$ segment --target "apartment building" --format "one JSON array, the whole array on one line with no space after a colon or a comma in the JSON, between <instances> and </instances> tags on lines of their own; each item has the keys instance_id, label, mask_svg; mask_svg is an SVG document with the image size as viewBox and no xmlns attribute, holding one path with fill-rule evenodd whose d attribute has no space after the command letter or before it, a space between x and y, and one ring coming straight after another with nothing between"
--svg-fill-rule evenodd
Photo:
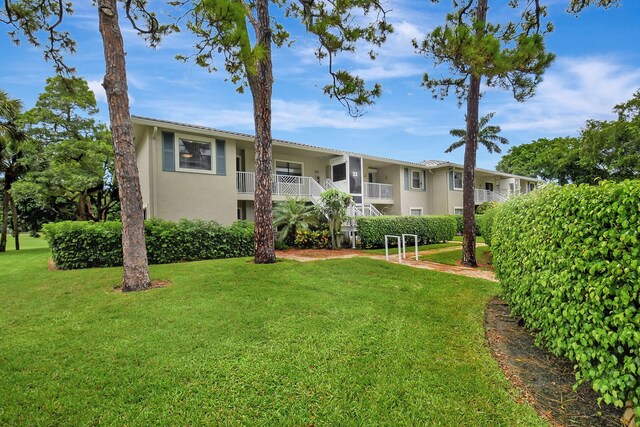
<instances>
[{"instance_id":1,"label":"apartment building","mask_svg":"<svg viewBox=\"0 0 640 427\"><path fill-rule=\"evenodd\" d=\"M133 131L144 206L146 216L172 220L184 218L216 220L222 224L229 224L238 219L253 220L253 195L255 182L253 136L246 134L163 120L133 116ZM274 202L289 197L297 197L312 203L319 203L321 192L329 188L337 188L351 194L355 200L352 215L385 215L462 214L462 165L443 161L428 160L419 162L410 162L273 139L273 174L272 193ZM476 204L488 201L502 202L511 195L532 191L541 181L534 178L519 176L476 168L475 196Z\"/></svg>"}]
</instances>

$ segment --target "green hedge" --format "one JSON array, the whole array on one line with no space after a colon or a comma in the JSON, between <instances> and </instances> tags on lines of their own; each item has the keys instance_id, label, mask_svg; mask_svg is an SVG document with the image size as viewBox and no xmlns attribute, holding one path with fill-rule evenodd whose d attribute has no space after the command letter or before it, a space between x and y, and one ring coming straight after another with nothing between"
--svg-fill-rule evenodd
<instances>
[{"instance_id":1,"label":"green hedge","mask_svg":"<svg viewBox=\"0 0 640 427\"><path fill-rule=\"evenodd\" d=\"M617 183L604 182L596 186L550 186L509 201L499 208L493 224L492 248L493 264L503 287L503 294L515 314L522 316L527 326L537 332L537 342L546 346L555 354L565 356L575 362L577 381L589 380L605 401L620 407L628 399L640 408L640 180Z\"/></svg>"},{"instance_id":2,"label":"green hedge","mask_svg":"<svg viewBox=\"0 0 640 427\"><path fill-rule=\"evenodd\" d=\"M250 256L254 253L253 224L242 221L238 221L228 228L211 221L185 220L174 222L152 219L145 222L145 235L149 264L158 264L198 260ZM59 222L44 225L45 236L51 248L54 262L60 269L75 269L97 267L122 266L121 223L114 221L97 223L73 221Z\"/></svg>"},{"instance_id":3,"label":"green hedge","mask_svg":"<svg viewBox=\"0 0 640 427\"><path fill-rule=\"evenodd\" d=\"M476 215L476 226L477 234L483 236L484 240L487 245L491 246L492 233L493 227L493 223L495 216L497 213L497 208L493 208L488 210L483 214Z\"/></svg>"},{"instance_id":4,"label":"green hedge","mask_svg":"<svg viewBox=\"0 0 640 427\"><path fill-rule=\"evenodd\" d=\"M461 235L463 234L464 226L464 219L463 215L445 215L452 218L456 221L456 235Z\"/></svg>"},{"instance_id":5,"label":"green hedge","mask_svg":"<svg viewBox=\"0 0 640 427\"><path fill-rule=\"evenodd\" d=\"M442 216L389 216L367 217L357 217L358 234L363 248L369 248L384 247L384 235L417 234L421 244L429 243L442 242L452 240L456 232L456 220L453 215L446 215Z\"/></svg>"}]
</instances>

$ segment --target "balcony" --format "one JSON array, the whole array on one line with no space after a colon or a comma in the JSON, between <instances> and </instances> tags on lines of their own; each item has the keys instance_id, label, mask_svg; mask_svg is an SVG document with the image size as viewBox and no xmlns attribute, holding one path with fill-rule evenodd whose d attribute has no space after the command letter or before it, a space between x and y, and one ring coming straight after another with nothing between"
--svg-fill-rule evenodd
<instances>
[{"instance_id":1,"label":"balcony","mask_svg":"<svg viewBox=\"0 0 640 427\"><path fill-rule=\"evenodd\" d=\"M319 199L320 195L324 189L311 177L300 176L278 175L273 174L272 177L272 196L297 197L307 197L313 200ZM255 190L255 172L237 172L237 192L240 194L254 194Z\"/></svg>"},{"instance_id":2,"label":"balcony","mask_svg":"<svg viewBox=\"0 0 640 427\"><path fill-rule=\"evenodd\" d=\"M393 201L393 185L387 184L374 183L365 182L363 185L363 192L364 198L371 199L378 199L382 200Z\"/></svg>"}]
</instances>

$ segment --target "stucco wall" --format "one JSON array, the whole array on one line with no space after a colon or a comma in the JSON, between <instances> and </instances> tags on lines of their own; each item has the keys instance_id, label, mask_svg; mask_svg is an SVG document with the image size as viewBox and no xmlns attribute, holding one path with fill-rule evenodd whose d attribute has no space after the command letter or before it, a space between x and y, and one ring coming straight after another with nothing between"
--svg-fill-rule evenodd
<instances>
[{"instance_id":1,"label":"stucco wall","mask_svg":"<svg viewBox=\"0 0 640 427\"><path fill-rule=\"evenodd\" d=\"M398 186L400 194L400 215L410 215L410 208L422 208L423 215L429 214L428 192L421 189L413 189L405 190L405 167L399 167L399 176L400 178ZM425 175L427 188L431 185L429 173L428 170ZM418 170L423 171L423 169L415 168L409 168L409 171L414 170Z\"/></svg>"},{"instance_id":2,"label":"stucco wall","mask_svg":"<svg viewBox=\"0 0 640 427\"><path fill-rule=\"evenodd\" d=\"M152 213L154 217L176 221L183 218L215 220L224 225L228 225L237 219L237 201L235 163L236 143L232 140L226 139L225 151L226 157L226 175L218 175L184 171L162 171L162 150L161 133L163 129L158 129L156 141L147 140L152 147L154 186L153 197L143 194L143 200L153 205ZM214 141L211 137L194 134L187 134L197 140ZM142 165L141 156L137 162Z\"/></svg>"}]
</instances>

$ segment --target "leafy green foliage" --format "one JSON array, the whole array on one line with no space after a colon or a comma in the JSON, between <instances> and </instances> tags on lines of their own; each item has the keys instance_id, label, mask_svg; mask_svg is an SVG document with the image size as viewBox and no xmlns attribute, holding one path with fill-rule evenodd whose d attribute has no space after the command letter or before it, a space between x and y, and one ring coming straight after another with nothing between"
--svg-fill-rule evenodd
<instances>
[{"instance_id":1,"label":"leafy green foliage","mask_svg":"<svg viewBox=\"0 0 640 427\"><path fill-rule=\"evenodd\" d=\"M562 184L571 183L595 183L601 180L621 181L627 179L636 179L640 177L640 108L640 91L637 91L632 99L615 107L614 112L618 114L618 119L611 121L588 120L578 137L569 137L549 139L542 138L510 149L497 165L496 169L504 172L528 176L535 176Z\"/></svg>"},{"instance_id":2,"label":"leafy green foliage","mask_svg":"<svg viewBox=\"0 0 640 427\"><path fill-rule=\"evenodd\" d=\"M478 127L478 133L477 142L486 148L489 153L500 153L501 149L498 143L503 144L508 144L508 139L499 135L501 131L500 126L494 125L489 125L489 122L495 113L493 112L484 116L479 120ZM452 129L449 134L459 139L444 151L448 153L465 145L467 138L466 129Z\"/></svg>"},{"instance_id":3,"label":"leafy green foliage","mask_svg":"<svg viewBox=\"0 0 640 427\"><path fill-rule=\"evenodd\" d=\"M425 244L448 241L452 239L456 232L457 222L453 215L446 215L444 216L394 216L360 217L356 218L358 233L363 248L375 248L384 247L384 235L414 234L418 235L419 243Z\"/></svg>"},{"instance_id":4,"label":"leafy green foliage","mask_svg":"<svg viewBox=\"0 0 640 427\"><path fill-rule=\"evenodd\" d=\"M514 313L523 317L527 326L537 332L537 342L546 345L554 354L565 356L575 362L577 382L590 381L606 402L621 407L626 400L631 400L636 408L640 405L640 181L624 181L620 183L604 182L597 186L579 185L558 186L550 185L525 196L510 200L499 208L493 223L492 249L494 266L503 287L503 293Z\"/></svg>"},{"instance_id":5,"label":"leafy green foliage","mask_svg":"<svg viewBox=\"0 0 640 427\"><path fill-rule=\"evenodd\" d=\"M463 231L464 219L463 215L448 215L455 220L456 224L456 234L458 235L462 235Z\"/></svg>"},{"instance_id":6,"label":"leafy green foliage","mask_svg":"<svg viewBox=\"0 0 640 427\"><path fill-rule=\"evenodd\" d=\"M419 53L434 60L436 65L443 64L448 65L450 76L435 78L425 72L422 85L432 91L435 97L444 99L452 88L460 101L467 96L469 88L469 79L472 75L486 78L485 84L490 87L497 87L511 90L515 99L521 102L531 97L545 70L554 59L554 55L546 52L543 36L539 31L542 17L546 16L546 7L535 8L533 4L517 0L509 2L509 6L517 12L517 19L502 25L489 22L478 22L476 14L476 6L470 7L470 2L454 3L455 9L447 15L445 25L436 27L420 42L413 40L414 46ZM545 31L549 31L553 28L548 25Z\"/></svg>"},{"instance_id":7,"label":"leafy green foliage","mask_svg":"<svg viewBox=\"0 0 640 427\"><path fill-rule=\"evenodd\" d=\"M28 172L28 164L25 160L30 153L34 152L35 148L24 132L23 128L19 122L19 118L23 104L20 100L11 98L7 92L0 90L0 172L2 188L1 196L2 208L0 215L2 219L0 243L0 252L5 252L8 228L9 210L13 211L12 215L16 249L19 249L19 226L15 203L12 193L14 184Z\"/></svg>"},{"instance_id":8,"label":"leafy green foliage","mask_svg":"<svg viewBox=\"0 0 640 427\"><path fill-rule=\"evenodd\" d=\"M44 145L52 144L71 139L89 139L93 134L97 126L94 116L99 112L95 96L89 87L87 81L83 78L74 76L69 77L57 76L47 78L44 90L38 97L35 106L23 115L22 120L27 127L29 136Z\"/></svg>"},{"instance_id":9,"label":"leafy green foliage","mask_svg":"<svg viewBox=\"0 0 640 427\"><path fill-rule=\"evenodd\" d=\"M318 230L314 231L310 230L299 230L296 234L294 245L296 248L311 249L331 249L331 235L329 230Z\"/></svg>"},{"instance_id":10,"label":"leafy green foliage","mask_svg":"<svg viewBox=\"0 0 640 427\"><path fill-rule=\"evenodd\" d=\"M497 213L497 208L487 209L484 214L476 215L476 226L479 234L484 238L484 242L491 247L491 243L493 232L493 226L495 217Z\"/></svg>"},{"instance_id":11,"label":"leafy green foliage","mask_svg":"<svg viewBox=\"0 0 640 427\"><path fill-rule=\"evenodd\" d=\"M254 250L253 233L253 225L241 220L228 227L224 227L212 221L184 220L173 222L154 219L145 222L145 235L149 264L161 264L174 262L236 257L252 255ZM51 248L54 262L60 269L75 269L95 267L106 267L122 265L121 223L117 221L109 221L98 223L66 221L57 223L49 223L44 226L44 234Z\"/></svg>"},{"instance_id":12,"label":"leafy green foliage","mask_svg":"<svg viewBox=\"0 0 640 427\"><path fill-rule=\"evenodd\" d=\"M303 201L295 198L287 198L285 201L277 202L274 207L273 212L273 224L278 230L278 240L283 241L288 245L292 245L297 238L297 232L300 231L308 230L310 224L314 224L318 222L318 212L314 205L309 205Z\"/></svg>"},{"instance_id":13,"label":"leafy green foliage","mask_svg":"<svg viewBox=\"0 0 640 427\"><path fill-rule=\"evenodd\" d=\"M349 194L337 189L330 189L321 193L321 203L319 206L320 211L326 216L329 222L329 230L331 237L331 243L332 249L337 249L340 243L342 223L347 219L347 209L353 201L352 196Z\"/></svg>"},{"instance_id":14,"label":"leafy green foliage","mask_svg":"<svg viewBox=\"0 0 640 427\"><path fill-rule=\"evenodd\" d=\"M372 46L380 46L393 29L386 21L386 12L379 2L369 0L330 2L275 0L266 5L269 22L264 22L256 2L225 0L202 0L195 2L184 0L173 0L168 3L179 9L180 15L187 17L186 28L196 36L195 52L190 55L178 55L177 59L184 61L191 59L198 65L217 72L217 56L224 57L224 66L231 82L237 86L237 90L242 93L248 85L248 77L256 73L258 61L271 61L271 46L261 44L259 34L265 30L262 26L269 26L270 40L278 47L287 47L293 44L291 32L294 25L291 17L303 24L308 32L316 36L318 43L314 53L319 61L327 61L331 81L323 87L323 92L346 107L351 115L360 116L362 107L372 104L381 94L381 87L378 83L369 88L363 79L344 69L336 69L336 58L341 53L355 52L359 42L366 42ZM369 51L370 58L375 60L375 52Z\"/></svg>"},{"instance_id":15,"label":"leafy green foliage","mask_svg":"<svg viewBox=\"0 0 640 427\"><path fill-rule=\"evenodd\" d=\"M26 112L22 119L27 127L27 132L39 148L28 157L30 171L16 186L16 200L26 203L31 202L30 207L37 206L41 209L24 211L38 215L40 210L50 211L46 215L56 220L74 219L100 221L107 220L110 214L119 210L118 190L115 178L115 162L111 135L105 124L97 123L93 117L98 113L95 96L84 79L77 77L66 78L59 75L48 79L44 92L40 94L34 108ZM71 216L67 215L68 210L62 204L71 204L75 211ZM38 224L37 218L27 218L29 224Z\"/></svg>"},{"instance_id":16,"label":"leafy green foliage","mask_svg":"<svg viewBox=\"0 0 640 427\"><path fill-rule=\"evenodd\" d=\"M491 201L487 201L480 204L476 209L476 214L481 215L487 212L488 210L493 209L499 206L498 202Z\"/></svg>"},{"instance_id":17,"label":"leafy green foliage","mask_svg":"<svg viewBox=\"0 0 640 427\"><path fill-rule=\"evenodd\" d=\"M62 29L64 18L74 14L73 2L69 0L46 1L38 0L7 0L0 8L0 22L10 27L8 34L10 40L16 45L20 45L25 40L32 46L42 49L45 61L52 61L56 74L74 74L75 68L67 65L64 54L75 54L77 45L69 32ZM155 47L159 44L161 37L177 29L174 24L165 25L159 23L154 12L148 9L148 0L125 0L124 5L124 13L134 29L150 46Z\"/></svg>"}]
</instances>

